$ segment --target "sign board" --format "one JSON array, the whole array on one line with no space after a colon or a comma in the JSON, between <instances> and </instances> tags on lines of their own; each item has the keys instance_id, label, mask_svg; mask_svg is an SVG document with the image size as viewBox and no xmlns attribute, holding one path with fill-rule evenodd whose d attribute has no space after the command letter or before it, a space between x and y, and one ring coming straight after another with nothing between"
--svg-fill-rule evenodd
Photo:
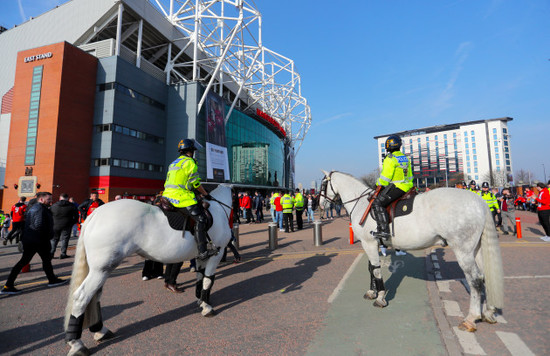
<instances>
[{"instance_id":1,"label":"sign board","mask_svg":"<svg viewBox=\"0 0 550 356\"><path fill-rule=\"evenodd\" d=\"M36 187L37 183L37 177L35 176L22 176L19 178L18 191L18 196L23 197L33 197L36 195L37 189Z\"/></svg>"}]
</instances>

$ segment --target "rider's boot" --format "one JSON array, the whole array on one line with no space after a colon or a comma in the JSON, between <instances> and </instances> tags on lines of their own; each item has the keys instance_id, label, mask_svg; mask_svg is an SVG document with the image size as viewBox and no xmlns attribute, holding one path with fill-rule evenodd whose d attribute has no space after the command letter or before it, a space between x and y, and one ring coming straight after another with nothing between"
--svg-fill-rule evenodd
<instances>
[{"instance_id":1,"label":"rider's boot","mask_svg":"<svg viewBox=\"0 0 550 356\"><path fill-rule=\"evenodd\" d=\"M205 231L197 229L195 231L195 238L197 242L197 245L199 253L196 257L200 260L205 260L212 256L217 255L219 251L219 247L217 247L211 242L207 240Z\"/></svg>"},{"instance_id":2,"label":"rider's boot","mask_svg":"<svg viewBox=\"0 0 550 356\"><path fill-rule=\"evenodd\" d=\"M389 220L386 209L378 205L374 205L373 208L377 223L377 231L371 231L372 236L379 238L385 241L391 237L389 226Z\"/></svg>"}]
</instances>

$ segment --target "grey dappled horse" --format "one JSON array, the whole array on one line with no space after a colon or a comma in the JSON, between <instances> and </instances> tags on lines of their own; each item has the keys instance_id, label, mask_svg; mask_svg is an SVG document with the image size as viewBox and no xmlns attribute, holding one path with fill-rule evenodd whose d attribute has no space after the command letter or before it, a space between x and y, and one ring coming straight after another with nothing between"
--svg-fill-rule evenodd
<instances>
[{"instance_id":1,"label":"grey dappled horse","mask_svg":"<svg viewBox=\"0 0 550 356\"><path fill-rule=\"evenodd\" d=\"M451 188L439 188L419 195L415 198L413 210L410 214L396 218L393 223L394 235L388 243L396 248L406 250L418 250L446 242L453 251L470 287L470 306L468 315L459 326L462 330L476 331L475 322L480 319L492 323L496 323L495 312L503 307L503 278L502 263L497 233L491 212L483 199L470 191ZM339 195L350 216L355 237L359 238L369 260L369 271L371 275L371 285L364 297L368 299L375 299L374 305L380 307L387 306L385 289L380 269L379 248L379 241L371 235L371 231L375 231L377 226L370 214L362 226L359 223L368 205L368 200L374 192L362 182L350 175L336 171L328 172L323 171L325 175L321 188L320 206ZM487 298L483 299L484 291Z\"/></svg>"},{"instance_id":2,"label":"grey dappled horse","mask_svg":"<svg viewBox=\"0 0 550 356\"><path fill-rule=\"evenodd\" d=\"M65 320L66 340L71 348L68 355L86 355L90 353L81 340L82 329L88 327L94 334L94 340L100 341L111 336L111 332L103 325L99 301L101 296L103 286L109 274L128 256L135 253L148 259L165 263L175 263L194 258L198 252L195 239L189 231L182 238L182 232L171 228L166 217L158 207L132 200L120 200L105 204L94 211L83 224L77 247L71 280ZM224 248L231 238L229 219L231 207L231 188L225 185L221 185L211 192L212 199L209 210L213 217L213 224L208 233L215 245ZM197 260L197 276L196 293L198 305L203 316L210 316L215 314L210 304L210 293L214 280L214 273L222 257L221 253L204 261Z\"/></svg>"}]
</instances>

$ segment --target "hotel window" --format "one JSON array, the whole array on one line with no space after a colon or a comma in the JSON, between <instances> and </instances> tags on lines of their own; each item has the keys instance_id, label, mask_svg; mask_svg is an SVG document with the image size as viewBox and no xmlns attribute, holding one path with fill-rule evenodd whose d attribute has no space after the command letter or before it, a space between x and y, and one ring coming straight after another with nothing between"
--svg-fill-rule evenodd
<instances>
[{"instance_id":1,"label":"hotel window","mask_svg":"<svg viewBox=\"0 0 550 356\"><path fill-rule=\"evenodd\" d=\"M472 136L471 141L474 142L475 142L475 136Z\"/></svg>"},{"instance_id":2,"label":"hotel window","mask_svg":"<svg viewBox=\"0 0 550 356\"><path fill-rule=\"evenodd\" d=\"M505 154L505 158L508 159L510 158L509 154Z\"/></svg>"},{"instance_id":3,"label":"hotel window","mask_svg":"<svg viewBox=\"0 0 550 356\"><path fill-rule=\"evenodd\" d=\"M478 180L479 178L479 176L477 175L475 175L475 180Z\"/></svg>"},{"instance_id":4,"label":"hotel window","mask_svg":"<svg viewBox=\"0 0 550 356\"><path fill-rule=\"evenodd\" d=\"M468 142L468 137L465 137L464 140L464 142Z\"/></svg>"},{"instance_id":5,"label":"hotel window","mask_svg":"<svg viewBox=\"0 0 550 356\"><path fill-rule=\"evenodd\" d=\"M474 173L478 173L478 169L476 166L474 169ZM476 179L477 179L477 178L476 177Z\"/></svg>"},{"instance_id":6,"label":"hotel window","mask_svg":"<svg viewBox=\"0 0 550 356\"><path fill-rule=\"evenodd\" d=\"M444 134L443 136L445 141L447 138L447 134Z\"/></svg>"},{"instance_id":7,"label":"hotel window","mask_svg":"<svg viewBox=\"0 0 550 356\"><path fill-rule=\"evenodd\" d=\"M505 147L504 150L504 152L509 152L509 151L508 147Z\"/></svg>"},{"instance_id":8,"label":"hotel window","mask_svg":"<svg viewBox=\"0 0 550 356\"><path fill-rule=\"evenodd\" d=\"M500 161L498 158L496 161L496 165L499 166L500 166Z\"/></svg>"},{"instance_id":9,"label":"hotel window","mask_svg":"<svg viewBox=\"0 0 550 356\"><path fill-rule=\"evenodd\" d=\"M507 133L507 129L505 128L502 129L502 130L505 135Z\"/></svg>"},{"instance_id":10,"label":"hotel window","mask_svg":"<svg viewBox=\"0 0 550 356\"><path fill-rule=\"evenodd\" d=\"M509 165L507 166L511 165L510 162L510 160L506 160L506 165Z\"/></svg>"},{"instance_id":11,"label":"hotel window","mask_svg":"<svg viewBox=\"0 0 550 356\"><path fill-rule=\"evenodd\" d=\"M508 146L508 141L505 140L504 142L504 146Z\"/></svg>"},{"instance_id":12,"label":"hotel window","mask_svg":"<svg viewBox=\"0 0 550 356\"><path fill-rule=\"evenodd\" d=\"M500 172L501 171L501 167L499 166L497 166L497 171Z\"/></svg>"},{"instance_id":13,"label":"hotel window","mask_svg":"<svg viewBox=\"0 0 550 356\"><path fill-rule=\"evenodd\" d=\"M493 136L494 141L495 140L497 140L497 136L495 133Z\"/></svg>"},{"instance_id":14,"label":"hotel window","mask_svg":"<svg viewBox=\"0 0 550 356\"><path fill-rule=\"evenodd\" d=\"M471 135L474 136L474 130L471 130Z\"/></svg>"},{"instance_id":15,"label":"hotel window","mask_svg":"<svg viewBox=\"0 0 550 356\"><path fill-rule=\"evenodd\" d=\"M466 149L466 155L469 155L469 149Z\"/></svg>"},{"instance_id":16,"label":"hotel window","mask_svg":"<svg viewBox=\"0 0 550 356\"><path fill-rule=\"evenodd\" d=\"M468 159L467 163L467 167L470 167L470 163Z\"/></svg>"},{"instance_id":17,"label":"hotel window","mask_svg":"<svg viewBox=\"0 0 550 356\"><path fill-rule=\"evenodd\" d=\"M493 128L493 133L497 134L495 133L497 132L496 128Z\"/></svg>"},{"instance_id":18,"label":"hotel window","mask_svg":"<svg viewBox=\"0 0 550 356\"><path fill-rule=\"evenodd\" d=\"M473 153L474 155L477 154L476 149L473 149Z\"/></svg>"},{"instance_id":19,"label":"hotel window","mask_svg":"<svg viewBox=\"0 0 550 356\"><path fill-rule=\"evenodd\" d=\"M475 148L476 146L476 144L474 143L472 143L472 148Z\"/></svg>"},{"instance_id":20,"label":"hotel window","mask_svg":"<svg viewBox=\"0 0 550 356\"><path fill-rule=\"evenodd\" d=\"M477 167L478 166L477 161L474 161L474 167ZM474 157L474 159L475 159L475 158Z\"/></svg>"},{"instance_id":21,"label":"hotel window","mask_svg":"<svg viewBox=\"0 0 550 356\"><path fill-rule=\"evenodd\" d=\"M456 138L457 134L456 136L456 133L453 133L453 138Z\"/></svg>"},{"instance_id":22,"label":"hotel window","mask_svg":"<svg viewBox=\"0 0 550 356\"><path fill-rule=\"evenodd\" d=\"M477 156L475 155L473 155L473 159L476 161L477 160Z\"/></svg>"},{"instance_id":23,"label":"hotel window","mask_svg":"<svg viewBox=\"0 0 550 356\"><path fill-rule=\"evenodd\" d=\"M498 147L495 147L495 152L498 153L499 151Z\"/></svg>"},{"instance_id":24,"label":"hotel window","mask_svg":"<svg viewBox=\"0 0 550 356\"><path fill-rule=\"evenodd\" d=\"M471 173L471 168L467 168L467 173Z\"/></svg>"},{"instance_id":25,"label":"hotel window","mask_svg":"<svg viewBox=\"0 0 550 356\"><path fill-rule=\"evenodd\" d=\"M467 149L469 148L469 144L467 142L465 145L466 150Z\"/></svg>"}]
</instances>

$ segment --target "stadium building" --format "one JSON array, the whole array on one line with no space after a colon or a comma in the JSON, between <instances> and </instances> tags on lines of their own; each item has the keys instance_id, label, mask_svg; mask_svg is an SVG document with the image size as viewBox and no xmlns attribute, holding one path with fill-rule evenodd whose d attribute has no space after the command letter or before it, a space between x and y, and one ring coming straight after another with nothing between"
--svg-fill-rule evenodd
<instances>
[{"instance_id":1,"label":"stadium building","mask_svg":"<svg viewBox=\"0 0 550 356\"><path fill-rule=\"evenodd\" d=\"M384 145L387 138L391 135L397 135L401 137L403 144L401 151L412 159L415 185L420 188L438 184L452 186L449 182L456 183L474 180L479 184L483 181L492 181L494 185L503 186L513 180L510 138L508 123L513 118L505 117L493 119L473 121L444 125L435 126L383 135L374 137L378 141L379 164L381 168L386 153Z\"/></svg>"},{"instance_id":2,"label":"stadium building","mask_svg":"<svg viewBox=\"0 0 550 356\"><path fill-rule=\"evenodd\" d=\"M72 0L28 21L0 33L0 97L2 101L0 121L0 184L3 194L2 207L10 207L21 195L32 196L38 190L51 191L55 195L65 192L81 202L92 191L98 192L104 201L112 200L117 194L146 199L163 189L167 166L177 157L177 143L183 138L193 138L204 148L196 153L201 179L208 185L229 182L243 189L294 188L294 159L311 124L311 114L306 100L301 94L301 80L293 61L265 47L261 38L261 13L245 0L228 0L181 2L174 0Z\"/></svg>"}]
</instances>

